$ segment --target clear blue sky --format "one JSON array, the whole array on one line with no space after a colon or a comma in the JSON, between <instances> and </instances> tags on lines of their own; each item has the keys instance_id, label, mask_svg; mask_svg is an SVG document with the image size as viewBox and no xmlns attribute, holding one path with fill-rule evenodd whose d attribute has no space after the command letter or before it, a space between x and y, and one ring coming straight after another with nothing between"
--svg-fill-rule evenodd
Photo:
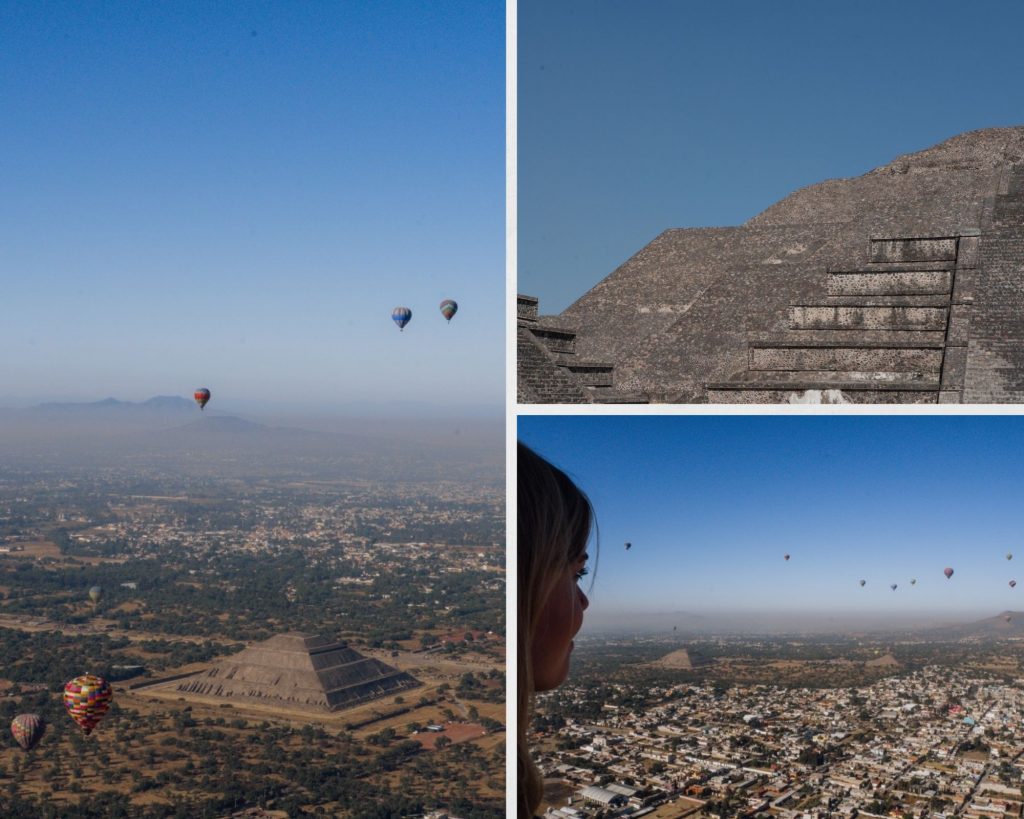
<instances>
[{"instance_id":1,"label":"clear blue sky","mask_svg":"<svg viewBox=\"0 0 1024 819\"><path fill-rule=\"evenodd\" d=\"M904 153L924 149L966 130L1023 124L1022 100L1024 5L1014 0L992 0L969 6L949 0L839 2L835 0L680 2L673 0L520 0L518 7L518 164L519 292L539 296L542 313L558 313L667 228L738 225L800 187L827 179L860 175Z\"/></svg>"},{"instance_id":2,"label":"clear blue sky","mask_svg":"<svg viewBox=\"0 0 1024 819\"><path fill-rule=\"evenodd\" d=\"M1024 479L1024 419L1018 416L877 416L519 416L519 438L572 475L594 503L599 526L600 548L590 614L612 611L670 612L803 611L867 614L877 610L912 613L1024 610L1024 504L1020 503ZM956 570L948 582L942 572L947 565Z\"/></svg>"},{"instance_id":3,"label":"clear blue sky","mask_svg":"<svg viewBox=\"0 0 1024 819\"><path fill-rule=\"evenodd\" d=\"M504 405L504 4L485 0L392 2L247 3L11 2L0 5L0 180L0 275L4 318L0 325L0 406L39 397L144 399L157 394L189 394L199 384L239 402L269 397L327 407L351 401ZM397 304L414 309L411 324L400 334L389 315ZM447 326L437 308L443 297L458 300L460 312Z\"/></svg>"}]
</instances>

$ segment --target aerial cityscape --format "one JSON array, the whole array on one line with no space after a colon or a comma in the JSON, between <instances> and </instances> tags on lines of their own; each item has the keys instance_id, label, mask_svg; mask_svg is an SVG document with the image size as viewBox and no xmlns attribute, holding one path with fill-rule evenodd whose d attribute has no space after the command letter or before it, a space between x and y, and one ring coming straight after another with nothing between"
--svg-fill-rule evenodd
<instances>
[{"instance_id":1,"label":"aerial cityscape","mask_svg":"<svg viewBox=\"0 0 1024 819\"><path fill-rule=\"evenodd\" d=\"M1024 716L1024 613L1018 584L1020 512L1012 498L1024 481L1021 428L1014 416L899 417L883 416L519 416L518 438L565 471L589 497L597 521L577 583L586 600L566 679L559 687L536 693L530 752L543 780L543 803L534 811L551 819L603 819L614 816L687 817L1020 817L1024 808L1024 748L1019 727Z\"/></svg>"},{"instance_id":2,"label":"aerial cityscape","mask_svg":"<svg viewBox=\"0 0 1024 819\"><path fill-rule=\"evenodd\" d=\"M140 436L136 429L102 438L108 451L120 454L126 438L136 448L132 459L75 456L7 450L0 480L0 687L3 716L38 715L45 726L28 752L10 741L0 752L0 800L6 816L226 816L247 809L269 815L411 815L443 810L462 816L500 816L504 790L504 489L498 420L470 444L440 443L399 434L396 439L351 438L307 431L316 446L282 457L275 433L289 440L299 432L248 421L229 436L222 431L231 417L200 414L186 399L164 400L186 423L169 429L203 444L208 425L221 439L220 446L172 459L161 452L163 429ZM70 714L88 734L79 733L54 693L85 674L95 675L88 691L106 691L102 708ZM118 408L64 405L52 430L82 416L97 430L110 423L104 413L145 414L145 404L121 403ZM6 430L47 417L46 411L8 413Z\"/></svg>"},{"instance_id":3,"label":"aerial cityscape","mask_svg":"<svg viewBox=\"0 0 1024 819\"><path fill-rule=\"evenodd\" d=\"M982 629L955 642L942 643L925 634L810 639L799 634L774 638L702 640L703 653L672 648L663 635L640 641L592 638L577 645L579 668L562 689L546 696L538 719L547 799L545 815L553 819L620 816L681 817L773 816L778 817L1019 817L1024 806L1024 752L1019 729L1024 712L1024 683L1019 666L1024 655L1024 626L1014 626L993 637Z\"/></svg>"}]
</instances>

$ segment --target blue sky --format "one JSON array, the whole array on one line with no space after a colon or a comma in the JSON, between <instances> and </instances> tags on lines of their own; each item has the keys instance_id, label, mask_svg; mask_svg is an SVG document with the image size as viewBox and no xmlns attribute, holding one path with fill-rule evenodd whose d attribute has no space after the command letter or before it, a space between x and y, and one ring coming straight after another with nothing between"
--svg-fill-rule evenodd
<instances>
[{"instance_id":1,"label":"blue sky","mask_svg":"<svg viewBox=\"0 0 1024 819\"><path fill-rule=\"evenodd\" d=\"M42 398L141 400L157 394L189 394L199 384L239 402L268 399L325 408L356 401L381 403L408 400L443 405L504 405L504 5L474 0L430 4L392 1L369 3L6 3L0 6L0 96L5 107L0 137L0 271L5 319L0 325L0 406ZM411 324L401 334L389 317L397 304L414 309ZM437 309L443 298L457 299L461 310L448 326Z\"/></svg>"},{"instance_id":2,"label":"blue sky","mask_svg":"<svg viewBox=\"0 0 1024 819\"><path fill-rule=\"evenodd\" d=\"M518 230L519 292L539 296L541 313L560 312L666 228L738 225L796 189L825 179L860 175L904 153L924 149L966 130L1023 124L1022 101L1024 3L990 0L969 8L950 0L918 0L849 2L736 0L704 3L669 0L520 0L518 7Z\"/></svg>"},{"instance_id":3,"label":"blue sky","mask_svg":"<svg viewBox=\"0 0 1024 819\"><path fill-rule=\"evenodd\" d=\"M1024 480L1024 419L1013 416L876 416L519 416L519 438L569 473L592 500L599 524L599 557L588 616L620 612L824 612L868 615L879 610L904 614L978 612L990 617L1003 610L1024 610L1024 505L1019 501ZM942 572L947 565L956 571L948 582Z\"/></svg>"}]
</instances>

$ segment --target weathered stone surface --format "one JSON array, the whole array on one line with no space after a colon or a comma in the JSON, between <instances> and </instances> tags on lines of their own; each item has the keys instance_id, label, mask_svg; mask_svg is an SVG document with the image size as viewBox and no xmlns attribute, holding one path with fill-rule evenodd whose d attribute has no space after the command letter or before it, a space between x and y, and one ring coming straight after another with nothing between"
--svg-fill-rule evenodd
<instances>
[{"instance_id":1,"label":"weathered stone surface","mask_svg":"<svg viewBox=\"0 0 1024 819\"><path fill-rule=\"evenodd\" d=\"M570 404L589 403L590 400L584 387L555 361L541 343L535 339L529 330L519 327L517 335L518 402L523 403L566 403Z\"/></svg>"},{"instance_id":2,"label":"weathered stone surface","mask_svg":"<svg viewBox=\"0 0 1024 819\"><path fill-rule=\"evenodd\" d=\"M536 321L538 317L538 304L539 300L535 297L523 295L517 295L517 317L519 320Z\"/></svg>"},{"instance_id":3,"label":"weathered stone surface","mask_svg":"<svg viewBox=\"0 0 1024 819\"><path fill-rule=\"evenodd\" d=\"M966 133L852 179L832 180L797 191L738 227L666 230L556 318L554 323L576 331L576 354L584 360L612 363L614 390L647 396L650 400L680 402L790 400L793 394L765 382L763 390L709 390L709 385L750 381L751 340L769 336L821 334L837 349L879 333L939 336L945 346L967 351L961 367L955 352L943 372L942 391L962 394L964 402L1024 402L1024 126ZM851 391L852 401L939 401L938 385L926 396L913 389ZM838 373L859 371L834 357L829 364ZM807 389L842 391L836 384L823 383ZM888 366L864 372L899 372ZM974 310L949 309L971 304Z\"/></svg>"},{"instance_id":4,"label":"weathered stone surface","mask_svg":"<svg viewBox=\"0 0 1024 819\"><path fill-rule=\"evenodd\" d=\"M957 238L899 238L895 239L871 239L870 263L895 263L949 261L956 259Z\"/></svg>"},{"instance_id":5,"label":"weathered stone surface","mask_svg":"<svg viewBox=\"0 0 1024 819\"><path fill-rule=\"evenodd\" d=\"M948 294L952 288L952 271L858 272L834 272L829 273L828 288L830 295L838 296L845 295L930 294Z\"/></svg>"},{"instance_id":6,"label":"weathered stone surface","mask_svg":"<svg viewBox=\"0 0 1024 819\"><path fill-rule=\"evenodd\" d=\"M712 403L729 404L839 404L843 403L860 404L937 404L936 394L932 391L881 391L865 390L861 391L809 389L801 390L751 390L737 391L712 389ZM838 393L836 398L827 394L832 392Z\"/></svg>"},{"instance_id":7,"label":"weathered stone surface","mask_svg":"<svg viewBox=\"0 0 1024 819\"><path fill-rule=\"evenodd\" d=\"M879 329L938 330L946 328L947 310L940 308L879 307L859 306L826 306L794 306L790 307L791 325L794 329L850 329L854 328Z\"/></svg>"},{"instance_id":8,"label":"weathered stone surface","mask_svg":"<svg viewBox=\"0 0 1024 819\"><path fill-rule=\"evenodd\" d=\"M866 348L751 348L750 370L814 370L837 371L878 371L901 372L927 371L938 372L942 362L942 351L933 349Z\"/></svg>"}]
</instances>

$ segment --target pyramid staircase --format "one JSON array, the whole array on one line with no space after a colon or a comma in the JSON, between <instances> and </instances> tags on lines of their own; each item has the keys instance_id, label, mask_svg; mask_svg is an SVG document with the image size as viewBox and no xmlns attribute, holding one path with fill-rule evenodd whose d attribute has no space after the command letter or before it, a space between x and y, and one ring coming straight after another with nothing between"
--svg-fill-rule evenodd
<instances>
[{"instance_id":1,"label":"pyramid staircase","mask_svg":"<svg viewBox=\"0 0 1024 819\"><path fill-rule=\"evenodd\" d=\"M180 693L244 703L248 702L280 707L329 711L340 710L420 686L420 682L407 673L394 668L376 659L363 656L343 642L331 641L322 636L292 632L272 637L220 660L204 671L184 677L176 677L166 681Z\"/></svg>"},{"instance_id":2,"label":"pyramid staircase","mask_svg":"<svg viewBox=\"0 0 1024 819\"><path fill-rule=\"evenodd\" d=\"M827 270L825 296L789 306L788 327L783 333L749 337L747 370L724 382L708 384L708 401L712 403L960 403L966 364L967 325L972 297L966 289L958 287L958 275L963 273L965 282L978 263L978 230L962 230L956 236L871 238L866 263L854 270Z\"/></svg>"},{"instance_id":3,"label":"pyramid staircase","mask_svg":"<svg viewBox=\"0 0 1024 819\"><path fill-rule=\"evenodd\" d=\"M519 347L519 357L521 364L530 354L538 352L526 346L531 343L542 351L549 364L553 365L557 372L550 380L562 379L562 385L582 393L584 400L590 403L648 403L643 395L622 393L615 390L613 383L614 364L586 361L578 358L576 352L576 331L552 324L549 320L541 321L538 316L538 298L530 296L517 295L517 322L520 340Z\"/></svg>"}]
</instances>

